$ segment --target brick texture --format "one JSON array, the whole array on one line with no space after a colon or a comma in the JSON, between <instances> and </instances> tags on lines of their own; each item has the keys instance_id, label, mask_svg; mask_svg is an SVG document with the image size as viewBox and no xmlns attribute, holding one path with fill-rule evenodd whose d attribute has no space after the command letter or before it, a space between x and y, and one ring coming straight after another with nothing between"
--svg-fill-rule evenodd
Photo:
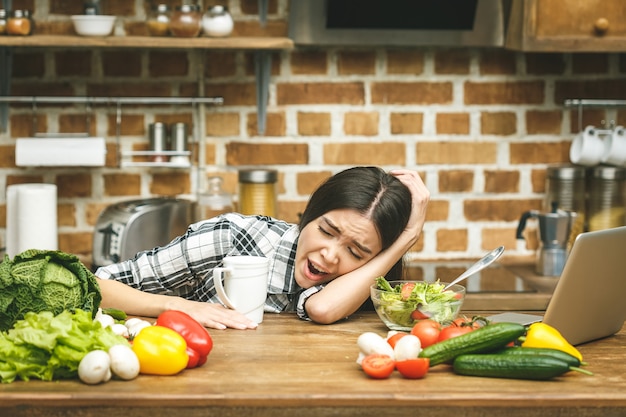
<instances>
[{"instance_id":1,"label":"brick texture","mask_svg":"<svg viewBox=\"0 0 626 417\"><path fill-rule=\"evenodd\" d=\"M535 229L526 231L524 245L514 238L521 212L542 208L548 164L568 164L572 138L587 125L601 126L604 121L626 126L625 108L564 108L564 100L572 98L621 99L626 98L626 59L623 54L526 53L497 48L296 46L293 50L269 51L271 62L264 134L258 131L257 86L255 75L255 51L243 49L101 48L13 47L10 94L18 96L171 97L220 96L225 100L222 106L205 105L203 114L195 114L189 105L123 105L120 125L115 105L95 106L16 103L10 104L7 127L0 134L0 184L55 183L58 188L59 243L63 250L89 257L93 230L99 214L110 204L121 200L166 195L194 196L206 189L207 178L215 174L224 178L224 189L237 199L237 169L257 166L278 169L278 217L296 223L312 191L331 174L353 165L379 165L386 169L406 167L420 172L432 194L422 238L409 250L409 259L474 258L503 243L509 256L533 258L538 245ZM107 153L105 167L15 167L15 139L40 133L73 133L84 132L106 138ZM123 152L148 150L148 124L158 121L188 123L194 133L190 144L192 168L121 167ZM227 4L235 20L234 36L287 36L290 0L269 0L267 25L258 22L258 0L202 0L202 9L215 4ZM15 0L12 7L34 10L37 34L74 34L69 15L82 13L82 2L61 0ZM151 2L103 1L106 13L120 16L120 29L130 36L147 34L145 18ZM6 199L0 198L0 242L6 239ZM424 270L416 264L409 273L423 277ZM443 268L437 274L459 273L458 268ZM129 161L146 162L147 156L134 156ZM180 3L168 0L170 7Z\"/></svg>"}]
</instances>

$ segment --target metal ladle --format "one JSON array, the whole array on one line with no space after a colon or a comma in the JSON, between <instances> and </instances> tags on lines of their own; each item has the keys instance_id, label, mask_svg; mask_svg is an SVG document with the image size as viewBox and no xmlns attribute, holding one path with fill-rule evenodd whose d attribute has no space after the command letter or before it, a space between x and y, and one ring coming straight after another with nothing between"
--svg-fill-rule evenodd
<instances>
[{"instance_id":1,"label":"metal ladle","mask_svg":"<svg viewBox=\"0 0 626 417\"><path fill-rule=\"evenodd\" d=\"M442 291L444 291L448 289L455 284L469 277L485 268L499 258L504 251L504 246L500 246L493 250L488 253L468 268L468 269L455 279L444 287Z\"/></svg>"},{"instance_id":2,"label":"metal ladle","mask_svg":"<svg viewBox=\"0 0 626 417\"><path fill-rule=\"evenodd\" d=\"M471 276L485 268L499 258L504 251L504 246L501 246L494 249L489 252L466 270L459 276L443 288L442 292L448 289L455 284ZM431 313L427 311L425 307L420 304L416 308L424 315L424 319L425 318L431 317Z\"/></svg>"}]
</instances>

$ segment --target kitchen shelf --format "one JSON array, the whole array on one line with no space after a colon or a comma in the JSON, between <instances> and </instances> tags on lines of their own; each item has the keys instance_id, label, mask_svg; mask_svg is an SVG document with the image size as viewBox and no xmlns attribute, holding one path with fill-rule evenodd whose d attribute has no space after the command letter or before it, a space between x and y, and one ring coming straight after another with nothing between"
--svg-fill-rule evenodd
<instances>
[{"instance_id":1,"label":"kitchen shelf","mask_svg":"<svg viewBox=\"0 0 626 417\"><path fill-rule=\"evenodd\" d=\"M0 46L19 47L87 47L110 48L143 48L152 49L159 48L192 49L224 49L247 50L293 50L294 44L291 39L283 37L228 37L222 38L200 37L191 38L135 36L86 37L67 35L32 35L30 36L6 36L0 37Z\"/></svg>"},{"instance_id":2,"label":"kitchen shelf","mask_svg":"<svg viewBox=\"0 0 626 417\"><path fill-rule=\"evenodd\" d=\"M69 35L33 35L29 36L0 36L0 95L8 93L11 79L11 49L17 47L108 48L176 49L184 49L249 50L254 51L257 104L257 127L260 135L265 134L267 106L269 95L269 81L271 69L271 51L280 50L290 50L294 48L294 44L291 39L284 37L236 37L214 38L205 36L192 38L132 36L85 37ZM6 106L0 106L0 131L7 129L8 110Z\"/></svg>"},{"instance_id":3,"label":"kitchen shelf","mask_svg":"<svg viewBox=\"0 0 626 417\"><path fill-rule=\"evenodd\" d=\"M169 161L158 162L150 161L145 161L141 162L135 161L122 160L120 164L121 168L130 167L152 167L175 168L190 168L192 165L189 159L191 152L189 151L122 151L120 155L123 159L124 157L143 156L149 157L160 156L166 156L170 157L179 156L187 157L189 162L185 163L181 163Z\"/></svg>"}]
</instances>

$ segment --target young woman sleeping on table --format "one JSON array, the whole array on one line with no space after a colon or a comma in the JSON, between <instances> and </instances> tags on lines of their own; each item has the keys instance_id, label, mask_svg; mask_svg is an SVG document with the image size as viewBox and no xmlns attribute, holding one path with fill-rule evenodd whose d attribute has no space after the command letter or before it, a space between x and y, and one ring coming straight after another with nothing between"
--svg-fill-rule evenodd
<instances>
[{"instance_id":1,"label":"young woman sleeping on table","mask_svg":"<svg viewBox=\"0 0 626 417\"><path fill-rule=\"evenodd\" d=\"M265 305L265 312L296 311L300 318L324 324L333 323L354 313L369 297L370 287L380 275L391 279L400 279L402 275L402 257L417 241L422 231L430 194L416 171L401 169L386 172L376 167L355 167L339 172L325 181L311 196L298 225L263 216L246 216L236 213L225 214L190 225L186 233L165 246L141 252L132 259L100 268L95 272L102 292L102 307L119 308L132 315L155 317L167 310L179 310L187 313L207 327L218 329L252 329L258 325L239 312L222 306L215 292L211 270L221 266L224 256L249 255L269 258L268 296Z\"/></svg>"}]
</instances>

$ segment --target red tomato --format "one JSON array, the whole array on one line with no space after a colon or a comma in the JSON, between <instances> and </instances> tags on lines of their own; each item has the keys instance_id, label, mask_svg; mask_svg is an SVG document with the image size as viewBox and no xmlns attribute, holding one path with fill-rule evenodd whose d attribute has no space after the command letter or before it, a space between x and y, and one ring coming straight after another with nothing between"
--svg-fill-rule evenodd
<instances>
[{"instance_id":1,"label":"red tomato","mask_svg":"<svg viewBox=\"0 0 626 417\"><path fill-rule=\"evenodd\" d=\"M364 372L370 377L376 379L386 379L391 375L395 368L395 363L393 359L387 355L381 354L371 354L362 359L361 366Z\"/></svg>"},{"instance_id":2,"label":"red tomato","mask_svg":"<svg viewBox=\"0 0 626 417\"><path fill-rule=\"evenodd\" d=\"M413 290L415 286L415 283L406 283L402 285L401 292L401 297L404 301L405 300L409 299Z\"/></svg>"},{"instance_id":3,"label":"red tomato","mask_svg":"<svg viewBox=\"0 0 626 417\"><path fill-rule=\"evenodd\" d=\"M473 331L475 329L471 326L459 326L455 324L451 324L451 325L444 327L441 331L438 338L438 342L451 338Z\"/></svg>"},{"instance_id":4,"label":"red tomato","mask_svg":"<svg viewBox=\"0 0 626 417\"><path fill-rule=\"evenodd\" d=\"M419 338L421 343L422 348L429 346L437 342L441 329L440 325L437 321L430 319L426 319L417 322L412 328L411 333Z\"/></svg>"},{"instance_id":5,"label":"red tomato","mask_svg":"<svg viewBox=\"0 0 626 417\"><path fill-rule=\"evenodd\" d=\"M481 327L481 320L480 318L476 318L458 317L452 322L458 326L462 326L464 327L466 326L470 327L474 329Z\"/></svg>"},{"instance_id":6,"label":"red tomato","mask_svg":"<svg viewBox=\"0 0 626 417\"><path fill-rule=\"evenodd\" d=\"M387 342L391 345L392 348L395 348L395 346L398 340L403 337L407 335L408 335L408 333L400 332L397 333L387 338Z\"/></svg>"},{"instance_id":7,"label":"red tomato","mask_svg":"<svg viewBox=\"0 0 626 417\"><path fill-rule=\"evenodd\" d=\"M396 368L404 378L413 379L419 379L424 377L427 373L429 369L429 358L417 358L415 359L410 359L402 361L396 362Z\"/></svg>"},{"instance_id":8,"label":"red tomato","mask_svg":"<svg viewBox=\"0 0 626 417\"><path fill-rule=\"evenodd\" d=\"M424 320L429 319L429 316L418 309L415 309L411 314L411 318L415 321Z\"/></svg>"}]
</instances>

